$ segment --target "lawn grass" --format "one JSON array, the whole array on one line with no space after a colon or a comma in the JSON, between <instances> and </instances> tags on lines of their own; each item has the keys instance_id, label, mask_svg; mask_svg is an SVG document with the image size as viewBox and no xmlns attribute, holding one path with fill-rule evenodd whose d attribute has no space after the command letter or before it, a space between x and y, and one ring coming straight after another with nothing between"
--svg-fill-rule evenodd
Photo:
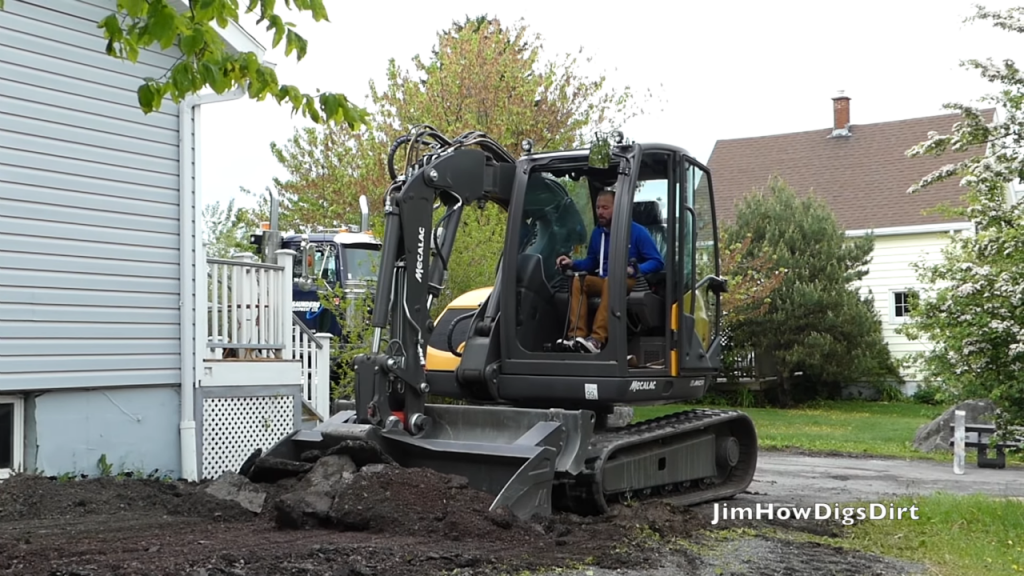
<instances>
[{"instance_id":1,"label":"lawn grass","mask_svg":"<svg viewBox=\"0 0 1024 576\"><path fill-rule=\"evenodd\" d=\"M864 520L845 530L847 537L829 542L864 551L926 563L942 576L986 576L1019 575L1024 573L1024 500L991 497L979 494L959 495L937 493L932 495L900 498L894 502L894 506L918 506L918 519L886 520ZM865 506L870 503L852 504Z\"/></svg>"},{"instance_id":2,"label":"lawn grass","mask_svg":"<svg viewBox=\"0 0 1024 576\"><path fill-rule=\"evenodd\" d=\"M939 460L946 461L952 458L950 453L929 454L913 450L912 442L918 428L941 415L946 408L912 403L891 403L848 400L846 401L820 402L794 409L758 408L732 408L747 413L754 421L758 434L760 447L767 450L796 449L819 453L836 453ZM635 420L644 420L680 410L699 406L667 405L635 408Z\"/></svg>"}]
</instances>

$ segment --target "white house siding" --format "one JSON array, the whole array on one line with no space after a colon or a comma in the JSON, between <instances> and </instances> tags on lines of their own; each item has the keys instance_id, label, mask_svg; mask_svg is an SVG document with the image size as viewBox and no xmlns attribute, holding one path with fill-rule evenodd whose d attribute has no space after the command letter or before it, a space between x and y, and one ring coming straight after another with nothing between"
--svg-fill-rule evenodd
<instances>
[{"instance_id":1,"label":"white house siding","mask_svg":"<svg viewBox=\"0 0 1024 576\"><path fill-rule=\"evenodd\" d=\"M145 438L163 450L177 451L177 388L180 382L179 195L179 136L177 107L167 99L161 111L145 116L138 108L136 90L144 76L160 77L175 61L175 54L143 51L136 65L106 55L105 40L95 23L116 9L116 0L7 0L0 14L0 341L0 395L24 394L26 432L25 468L43 464L47 473L88 469L102 453L112 464L145 467L154 464L134 455L128 463L124 446L128 437ZM63 443L68 443L74 459L62 458ZM111 414L119 414L130 421L111 424ZM156 407L168 416L153 417ZM157 464L166 468L166 453ZM52 455L33 463L39 454ZM195 302L187 293L184 303Z\"/></svg>"},{"instance_id":2,"label":"white house siding","mask_svg":"<svg viewBox=\"0 0 1024 576\"><path fill-rule=\"evenodd\" d=\"M926 341L912 340L895 332L902 322L894 313L893 293L913 289L925 294L930 287L920 282L912 263L922 261L934 264L942 260L942 248L950 241L950 232L938 233L891 235L880 235L875 237L875 248L867 276L860 283L861 293L866 294L868 288L873 292L876 308L880 316L884 337L893 355L897 357L929 349ZM905 370L903 376L907 381L907 392L912 393L916 386L918 377L913 370Z\"/></svg>"}]
</instances>

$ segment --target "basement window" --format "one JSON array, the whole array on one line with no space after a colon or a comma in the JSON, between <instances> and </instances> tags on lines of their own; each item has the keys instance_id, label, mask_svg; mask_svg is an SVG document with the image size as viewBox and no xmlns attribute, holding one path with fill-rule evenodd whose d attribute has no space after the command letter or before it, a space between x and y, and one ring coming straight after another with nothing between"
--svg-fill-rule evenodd
<instances>
[{"instance_id":1,"label":"basement window","mask_svg":"<svg viewBox=\"0 0 1024 576\"><path fill-rule=\"evenodd\" d=\"M23 470L24 425L23 402L20 397L10 396L0 396L0 480L7 478L13 473Z\"/></svg>"}]
</instances>

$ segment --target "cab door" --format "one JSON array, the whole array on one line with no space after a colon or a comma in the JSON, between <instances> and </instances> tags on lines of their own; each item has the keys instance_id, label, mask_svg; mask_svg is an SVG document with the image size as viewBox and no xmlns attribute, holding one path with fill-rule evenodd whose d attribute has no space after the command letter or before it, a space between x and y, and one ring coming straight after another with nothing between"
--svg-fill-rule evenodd
<instances>
[{"instance_id":1,"label":"cab door","mask_svg":"<svg viewBox=\"0 0 1024 576\"><path fill-rule=\"evenodd\" d=\"M719 249L710 172L705 166L683 154L679 159L680 176L676 208L676 229L677 249L675 258L678 300L672 315L675 334L676 352L673 356L672 374L684 376L691 373L705 374L710 368L717 368L720 361L717 357L721 318L721 294L725 286L720 279Z\"/></svg>"}]
</instances>

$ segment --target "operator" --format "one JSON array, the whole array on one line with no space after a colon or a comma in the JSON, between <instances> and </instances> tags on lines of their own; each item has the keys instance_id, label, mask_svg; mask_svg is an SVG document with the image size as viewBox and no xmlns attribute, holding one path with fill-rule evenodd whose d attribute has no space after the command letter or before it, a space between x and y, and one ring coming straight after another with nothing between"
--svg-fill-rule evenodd
<instances>
[{"instance_id":1,"label":"operator","mask_svg":"<svg viewBox=\"0 0 1024 576\"><path fill-rule=\"evenodd\" d=\"M571 307L569 312L572 319L566 340L561 342L568 345L575 340L591 353L597 353L606 345L608 337L607 314L608 288L607 284L610 236L610 225L612 221L615 191L611 189L604 189L597 195L596 202L597 224L591 235L587 256L575 261L565 254L559 257L556 264L561 268L589 272L581 287L579 277L574 277L571 293ZM628 261L636 260L637 269L627 266L627 295L634 288L638 272L645 275L661 271L664 267L664 261L653 239L645 228L632 221L631 226ZM588 330L588 296L601 296L592 332Z\"/></svg>"}]
</instances>

